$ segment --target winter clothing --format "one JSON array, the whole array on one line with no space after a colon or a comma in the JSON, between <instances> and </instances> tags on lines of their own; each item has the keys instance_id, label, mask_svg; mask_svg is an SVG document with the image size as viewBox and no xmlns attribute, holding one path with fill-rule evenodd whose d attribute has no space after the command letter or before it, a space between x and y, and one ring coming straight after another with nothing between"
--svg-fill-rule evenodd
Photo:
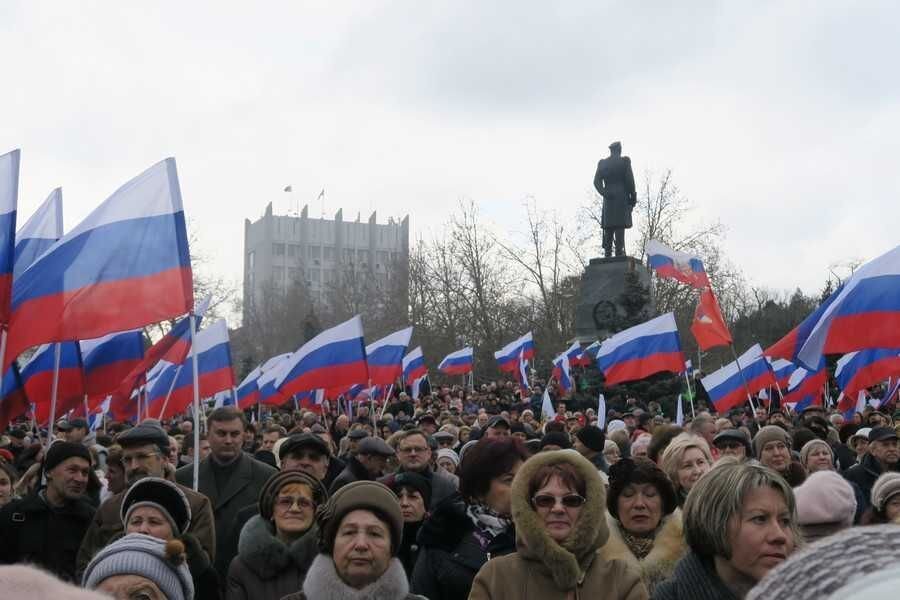
<instances>
[{"instance_id":1,"label":"winter clothing","mask_svg":"<svg viewBox=\"0 0 900 600\"><path fill-rule=\"evenodd\" d=\"M596 551L608 541L609 533L604 513L605 503L605 490L595 467L574 450L538 454L531 458L519 469L513 482L511 493L513 519L516 525L516 553L486 562L475 578L469 598L473 600L554 599L588 597L600 600L615 599L637 600L649 598L637 569L620 560L607 560ZM553 540L545 530L541 519L533 507L528 493L530 481L536 472L545 466L564 462L574 467L585 482L587 502L582 506L577 522L568 538L560 544Z\"/></svg>"},{"instance_id":2,"label":"winter clothing","mask_svg":"<svg viewBox=\"0 0 900 600\"><path fill-rule=\"evenodd\" d=\"M677 564L671 578L659 584L654 593L652 600L738 600L737 596L726 586L716 573L712 559L703 558L692 551L688 552ZM769 598L786 598L789 596L765 596Z\"/></svg>"},{"instance_id":3,"label":"winter clothing","mask_svg":"<svg viewBox=\"0 0 900 600\"><path fill-rule=\"evenodd\" d=\"M883 574L887 570L896 570L896 558L900 553L900 527L893 524L848 529L819 542L800 549L768 573L747 596L747 600L761 600L770 599L813 600L840 597L869 598L894 597L869 593L865 588L878 582L882 585L881 592L890 594L885 580L874 576ZM896 590L899 583L895 574L892 590Z\"/></svg>"},{"instance_id":4,"label":"winter clothing","mask_svg":"<svg viewBox=\"0 0 900 600\"><path fill-rule=\"evenodd\" d=\"M10 502L0 510L0 564L31 563L49 571L65 581L77 581L76 570L76 558L81 541L89 527L95 509L86 498L66 502L62 507L58 508L49 505L42 490Z\"/></svg>"},{"instance_id":5,"label":"winter clothing","mask_svg":"<svg viewBox=\"0 0 900 600\"><path fill-rule=\"evenodd\" d=\"M403 535L398 555L408 579L411 580L416 561L418 557L420 548L417 537L422 525L423 521L416 522L404 522Z\"/></svg>"},{"instance_id":6,"label":"winter clothing","mask_svg":"<svg viewBox=\"0 0 900 600\"><path fill-rule=\"evenodd\" d=\"M441 468L434 470L429 468L422 471L416 472L425 477L431 481L432 498L430 505L426 507L432 511L443 500L452 496L457 492L459 485L459 480L457 476L452 474ZM396 474L391 474L377 480L393 489L393 479Z\"/></svg>"},{"instance_id":7,"label":"winter clothing","mask_svg":"<svg viewBox=\"0 0 900 600\"><path fill-rule=\"evenodd\" d=\"M227 548L226 543L229 537L229 528L233 526L237 513L244 507L257 501L261 489L268 479L277 471L269 466L253 459L250 455L242 453L233 463L227 466L227 477L224 481L221 489L218 488L213 463L214 459L212 455L200 462L199 469L199 492L209 499L215 519L215 536L210 538L215 541L214 567L223 581L230 563L236 552L235 548ZM176 470L176 481L183 486L190 486L193 481L193 465L188 465ZM205 540L195 528L194 532L201 541ZM194 511L195 520L198 514Z\"/></svg>"},{"instance_id":8,"label":"winter clothing","mask_svg":"<svg viewBox=\"0 0 900 600\"><path fill-rule=\"evenodd\" d=\"M806 468L809 455L815 448L820 447L826 449L832 456L832 465L834 462L834 453L830 445L825 440L817 439L813 439L804 444L800 451L800 462L803 467Z\"/></svg>"},{"instance_id":9,"label":"winter clothing","mask_svg":"<svg viewBox=\"0 0 900 600\"><path fill-rule=\"evenodd\" d=\"M374 479L363 465L354 457L350 457L346 462L346 466L334 480L330 487L329 493L332 495L340 488L354 481L370 481Z\"/></svg>"},{"instance_id":10,"label":"winter clothing","mask_svg":"<svg viewBox=\"0 0 900 600\"><path fill-rule=\"evenodd\" d=\"M153 581L168 600L192 600L194 596L194 588L190 572L184 560L184 546L178 541L164 542L156 538L137 533L125 536L100 551L89 564L84 574L83 585L89 589L96 589L104 580L117 575L137 575Z\"/></svg>"},{"instance_id":11,"label":"winter clothing","mask_svg":"<svg viewBox=\"0 0 900 600\"><path fill-rule=\"evenodd\" d=\"M336 572L333 561L329 555L319 555L315 559L308 573L301 592L285 596L282 600L317 600L326 598L330 600L429 600L425 598L409 593L409 586L399 560L393 558L386 572L375 582L360 590L352 588L345 583Z\"/></svg>"},{"instance_id":12,"label":"winter clothing","mask_svg":"<svg viewBox=\"0 0 900 600\"><path fill-rule=\"evenodd\" d=\"M264 484L260 492L258 503L258 514L266 521L271 521L274 514L274 504L278 494L285 485L298 484L306 486L310 489L316 506L324 505L328 498L326 491L320 482L312 476L302 471L282 471L275 474Z\"/></svg>"},{"instance_id":13,"label":"winter clothing","mask_svg":"<svg viewBox=\"0 0 900 600\"><path fill-rule=\"evenodd\" d=\"M602 430L594 426L587 426L578 430L576 434L576 438L589 449L596 452L602 452L605 445L605 436Z\"/></svg>"},{"instance_id":14,"label":"winter clothing","mask_svg":"<svg viewBox=\"0 0 900 600\"><path fill-rule=\"evenodd\" d=\"M607 513L606 518L610 533L608 542L600 549L600 554L606 561L618 559L629 564L639 571L642 579L651 595L658 584L671 576L677 563L688 551L683 535L681 510L677 510L663 519L654 534L650 551L643 557L638 557L628 548L620 522Z\"/></svg>"},{"instance_id":15,"label":"winter clothing","mask_svg":"<svg viewBox=\"0 0 900 600\"><path fill-rule=\"evenodd\" d=\"M122 516L122 506L128 489L109 498L100 505L90 522L87 531L80 542L77 558L77 573L82 573L90 560L115 537L121 535L124 531ZM187 532L195 536L210 559L214 561L216 549L216 528L213 518L213 510L209 499L204 495L196 492L180 484L178 487L188 501L191 517Z\"/></svg>"},{"instance_id":16,"label":"winter clothing","mask_svg":"<svg viewBox=\"0 0 900 600\"><path fill-rule=\"evenodd\" d=\"M844 475L848 480L858 485L864 497L866 504L864 508L868 508L871 503L871 492L876 481L883 472L880 462L870 453L866 453L863 457L859 464L855 465L848 470ZM889 471L900 471L900 463L889 469Z\"/></svg>"},{"instance_id":17,"label":"winter clothing","mask_svg":"<svg viewBox=\"0 0 900 600\"><path fill-rule=\"evenodd\" d=\"M354 510L367 509L375 511L379 518L385 519L391 534L392 554L396 555L401 542L403 530L403 521L398 499L390 489L381 483L368 481L357 481L341 488L329 499L327 504L317 512L317 520L321 533L321 542L323 551L330 554L333 550L334 539L343 517Z\"/></svg>"},{"instance_id":18,"label":"winter clothing","mask_svg":"<svg viewBox=\"0 0 900 600\"><path fill-rule=\"evenodd\" d=\"M418 492L422 497L424 505L427 509L431 501L431 482L420 474L413 472L404 472L398 474L394 477L392 490L399 496L400 489L404 487L410 488Z\"/></svg>"},{"instance_id":19,"label":"winter clothing","mask_svg":"<svg viewBox=\"0 0 900 600\"><path fill-rule=\"evenodd\" d=\"M792 488L796 488L804 482L806 478L806 472L802 465L797 460L792 460L789 464L786 471L779 473L788 483Z\"/></svg>"},{"instance_id":20,"label":"winter clothing","mask_svg":"<svg viewBox=\"0 0 900 600\"><path fill-rule=\"evenodd\" d=\"M768 425L761 428L754 437L752 442L755 456L759 457L764 446L768 443L775 441L783 441L790 449L791 445L791 436L782 428L775 425Z\"/></svg>"},{"instance_id":21,"label":"winter clothing","mask_svg":"<svg viewBox=\"0 0 900 600\"><path fill-rule=\"evenodd\" d=\"M317 554L318 528L314 525L293 543L286 544L277 537L273 523L257 515L250 519L241 531L237 556L233 559L229 568L226 584L226 600L277 600L300 589L309 568Z\"/></svg>"},{"instance_id":22,"label":"winter clothing","mask_svg":"<svg viewBox=\"0 0 900 600\"><path fill-rule=\"evenodd\" d=\"M678 506L678 498L671 482L662 470L654 463L648 460L635 460L623 458L611 467L609 473L609 488L606 500L608 512L618 520L618 498L629 484L651 484L656 488L662 500L662 507L663 517L675 511Z\"/></svg>"},{"instance_id":23,"label":"winter clothing","mask_svg":"<svg viewBox=\"0 0 900 600\"><path fill-rule=\"evenodd\" d=\"M85 459L90 465L92 462L91 456L87 447L79 443L60 441L52 443L46 453L43 465L44 472L50 471L61 463L70 458L75 457Z\"/></svg>"},{"instance_id":24,"label":"winter clothing","mask_svg":"<svg viewBox=\"0 0 900 600\"><path fill-rule=\"evenodd\" d=\"M58 579L49 573L34 566L20 565L0 566L0 588L3 592L4 598L19 599L29 598L38 599L69 600L110 600L108 595L85 590L73 584L68 584Z\"/></svg>"},{"instance_id":25,"label":"winter clothing","mask_svg":"<svg viewBox=\"0 0 900 600\"><path fill-rule=\"evenodd\" d=\"M857 506L854 492L850 483L834 471L818 471L809 476L803 484L794 489L798 513L798 522L807 542L811 542L835 533L853 524Z\"/></svg>"},{"instance_id":26,"label":"winter clothing","mask_svg":"<svg viewBox=\"0 0 900 600\"><path fill-rule=\"evenodd\" d=\"M469 596L473 579L481 567L491 558L513 552L515 548L515 534L512 528L490 539L478 530L473 522L467 515L467 504L458 494L440 503L422 525L418 539L420 548L411 582L412 591L433 600L466 600Z\"/></svg>"},{"instance_id":27,"label":"winter clothing","mask_svg":"<svg viewBox=\"0 0 900 600\"><path fill-rule=\"evenodd\" d=\"M554 445L559 447L559 449L568 449L572 448L572 444L568 434L560 431L550 431L543 436L540 443L540 448L542 450L549 445Z\"/></svg>"},{"instance_id":28,"label":"winter clothing","mask_svg":"<svg viewBox=\"0 0 900 600\"><path fill-rule=\"evenodd\" d=\"M117 443L123 447L131 447L152 444L157 446L161 452L165 452L169 446L169 437L160 425L145 421L121 433L117 438Z\"/></svg>"},{"instance_id":29,"label":"winter clothing","mask_svg":"<svg viewBox=\"0 0 900 600\"><path fill-rule=\"evenodd\" d=\"M894 496L900 493L900 473L889 472L880 475L873 485L871 493L871 503L874 508L880 512L884 511L885 504Z\"/></svg>"},{"instance_id":30,"label":"winter clothing","mask_svg":"<svg viewBox=\"0 0 900 600\"><path fill-rule=\"evenodd\" d=\"M169 522L175 537L189 530L191 519L191 508L186 496L177 484L162 478L147 477L140 480L126 490L120 509L120 515L124 527L128 522L130 514L135 510L143 506L150 506L158 509Z\"/></svg>"}]
</instances>

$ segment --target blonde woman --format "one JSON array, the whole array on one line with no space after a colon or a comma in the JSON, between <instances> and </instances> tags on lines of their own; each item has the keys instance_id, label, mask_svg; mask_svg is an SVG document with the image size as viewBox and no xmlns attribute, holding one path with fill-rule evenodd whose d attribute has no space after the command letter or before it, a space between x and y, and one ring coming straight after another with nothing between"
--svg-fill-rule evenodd
<instances>
[{"instance_id":1,"label":"blonde woman","mask_svg":"<svg viewBox=\"0 0 900 600\"><path fill-rule=\"evenodd\" d=\"M660 462L661 467L672 482L678 497L679 506L683 506L689 492L702 476L709 472L713 462L708 444L704 439L696 435L688 433L682 433L675 437L663 453Z\"/></svg>"}]
</instances>

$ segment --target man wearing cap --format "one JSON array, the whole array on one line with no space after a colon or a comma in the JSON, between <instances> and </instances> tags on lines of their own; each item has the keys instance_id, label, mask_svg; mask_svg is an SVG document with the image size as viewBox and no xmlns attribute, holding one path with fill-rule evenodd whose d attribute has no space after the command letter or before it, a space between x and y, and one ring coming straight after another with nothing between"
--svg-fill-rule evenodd
<instances>
[{"instance_id":1,"label":"man wearing cap","mask_svg":"<svg viewBox=\"0 0 900 600\"><path fill-rule=\"evenodd\" d=\"M253 458L242 450L246 419L244 413L230 405L212 410L207 419L210 455L199 463L199 492L206 496L211 502L215 519L215 537L216 545L214 566L222 581L225 577L229 564L236 554L236 548L228 551L223 547L238 513L243 508L256 502L260 491L265 483L277 470ZM193 485L193 464L176 470L176 481L185 487Z\"/></svg>"},{"instance_id":2,"label":"man wearing cap","mask_svg":"<svg viewBox=\"0 0 900 600\"><path fill-rule=\"evenodd\" d=\"M870 430L868 437L868 448L860 463L848 469L844 475L848 480L858 485L867 504L866 509L871 501L871 493L874 483L883 472L900 471L900 446L897 433L892 427L877 427Z\"/></svg>"},{"instance_id":3,"label":"man wearing cap","mask_svg":"<svg viewBox=\"0 0 900 600\"><path fill-rule=\"evenodd\" d=\"M741 429L725 429L717 434L714 438L714 446L718 451L720 456L732 456L742 461L752 456L750 441L747 435Z\"/></svg>"},{"instance_id":4,"label":"man wearing cap","mask_svg":"<svg viewBox=\"0 0 900 600\"><path fill-rule=\"evenodd\" d=\"M603 198L601 222L603 233L602 243L605 257L609 258L612 254L613 238L615 241L615 256L624 256L624 229L632 228L632 211L636 203L636 192L630 158L621 156L622 148L621 143L617 141L609 145L610 157L599 160L594 180L594 187Z\"/></svg>"},{"instance_id":5,"label":"man wearing cap","mask_svg":"<svg viewBox=\"0 0 900 600\"><path fill-rule=\"evenodd\" d=\"M588 460L601 472L608 473L608 466L603 456L606 438L602 430L595 426L590 425L581 428L575 434L574 449Z\"/></svg>"},{"instance_id":6,"label":"man wearing cap","mask_svg":"<svg viewBox=\"0 0 900 600\"><path fill-rule=\"evenodd\" d=\"M435 453L431 446L430 439L422 430L413 429L403 432L399 439L397 446L397 458L400 464L397 473L406 472L415 472L430 480L432 489L432 500L429 509L433 509L442 500L457 492L459 479L441 468L435 468L433 461ZM389 487L393 486L394 473L378 480Z\"/></svg>"},{"instance_id":7,"label":"man wearing cap","mask_svg":"<svg viewBox=\"0 0 900 600\"><path fill-rule=\"evenodd\" d=\"M385 442L381 438L369 436L360 441L356 454L349 458L344 469L331 484L329 493L333 495L340 488L354 481L363 480L373 481L384 475L388 458L395 455L395 451Z\"/></svg>"},{"instance_id":8,"label":"man wearing cap","mask_svg":"<svg viewBox=\"0 0 900 600\"><path fill-rule=\"evenodd\" d=\"M505 437L511 435L511 429L509 420L505 417L501 415L496 415L491 417L484 430L482 437L486 439L500 437Z\"/></svg>"},{"instance_id":9,"label":"man wearing cap","mask_svg":"<svg viewBox=\"0 0 900 600\"><path fill-rule=\"evenodd\" d=\"M126 490L112 496L102 503L96 512L82 541L78 554L78 573L82 572L90 560L115 537L122 533L121 507L128 489L137 482L147 477L165 478L168 459L169 437L160 426L146 421L118 435L117 442L120 446L126 482ZM208 497L180 484L179 488L187 499L193 516L187 532L196 538L211 561L216 557L216 526L213 519L213 509Z\"/></svg>"},{"instance_id":10,"label":"man wearing cap","mask_svg":"<svg viewBox=\"0 0 900 600\"><path fill-rule=\"evenodd\" d=\"M0 511L0 564L31 563L39 566L66 581L76 581L76 557L81 540L90 523L95 507L87 500L86 492L91 463L89 451L81 444L57 440L47 450L43 465L46 486L22 498L11 501Z\"/></svg>"},{"instance_id":11,"label":"man wearing cap","mask_svg":"<svg viewBox=\"0 0 900 600\"><path fill-rule=\"evenodd\" d=\"M354 456L358 450L359 444L365 438L369 437L369 433L363 427L357 427L348 432L347 437L348 441L346 453L341 458L348 458Z\"/></svg>"},{"instance_id":12,"label":"man wearing cap","mask_svg":"<svg viewBox=\"0 0 900 600\"><path fill-rule=\"evenodd\" d=\"M66 437L66 441L77 443L83 443L89 432L89 426L86 420L79 417L68 422L69 428Z\"/></svg>"}]
</instances>

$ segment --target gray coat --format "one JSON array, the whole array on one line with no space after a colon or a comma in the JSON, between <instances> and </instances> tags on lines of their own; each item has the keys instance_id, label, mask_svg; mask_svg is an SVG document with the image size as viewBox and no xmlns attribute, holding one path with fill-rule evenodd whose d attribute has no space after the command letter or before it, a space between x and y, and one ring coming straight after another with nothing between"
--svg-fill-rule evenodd
<instances>
[{"instance_id":1,"label":"gray coat","mask_svg":"<svg viewBox=\"0 0 900 600\"><path fill-rule=\"evenodd\" d=\"M228 537L228 532L241 508L257 502L263 485L277 470L243 453L239 459L232 476L227 482L221 493L216 489L216 479L210 464L211 456L201 461L199 468L199 492L207 496L212 504L215 521L216 556L214 567L223 581L229 565L234 556L224 547ZM186 465L176 471L176 482L186 486L191 486L193 482L193 465Z\"/></svg>"},{"instance_id":2,"label":"gray coat","mask_svg":"<svg viewBox=\"0 0 900 600\"><path fill-rule=\"evenodd\" d=\"M601 227L605 229L632 228L632 210L636 202L636 194L634 178L629 157L611 157L598 161L597 169L594 180L594 186L603 198Z\"/></svg>"}]
</instances>

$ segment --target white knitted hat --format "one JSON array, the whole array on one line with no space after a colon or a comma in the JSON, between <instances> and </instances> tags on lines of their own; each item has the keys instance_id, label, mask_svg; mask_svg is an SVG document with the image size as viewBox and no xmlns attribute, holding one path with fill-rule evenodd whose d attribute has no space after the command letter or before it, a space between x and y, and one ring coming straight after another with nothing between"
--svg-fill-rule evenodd
<instances>
[{"instance_id":1,"label":"white knitted hat","mask_svg":"<svg viewBox=\"0 0 900 600\"><path fill-rule=\"evenodd\" d=\"M184 547L180 541L174 540L167 542L144 534L134 533L125 536L102 549L90 562L83 575L83 588L96 589L104 580L117 575L137 575L146 578L156 584L168 600L193 600L194 590L191 574L183 557Z\"/></svg>"}]
</instances>

